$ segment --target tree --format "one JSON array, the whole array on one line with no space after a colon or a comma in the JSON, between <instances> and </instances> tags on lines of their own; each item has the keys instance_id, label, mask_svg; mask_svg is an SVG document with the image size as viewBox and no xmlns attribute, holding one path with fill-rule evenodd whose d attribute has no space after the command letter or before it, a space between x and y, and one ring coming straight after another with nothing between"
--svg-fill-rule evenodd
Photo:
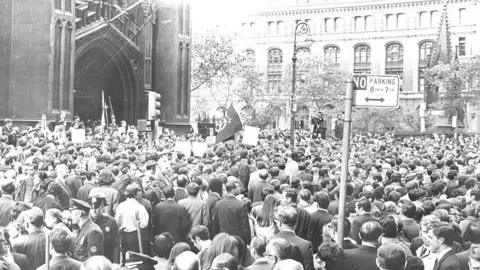
<instances>
[{"instance_id":1,"label":"tree","mask_svg":"<svg viewBox=\"0 0 480 270\"><path fill-rule=\"evenodd\" d=\"M274 122L277 117L281 116L284 111L285 105L286 105L284 100L280 99L276 96L269 95L265 90L267 86L264 74L256 71L251 67L247 65L243 65L243 69L240 70L238 83L235 89L235 93L237 96L242 109L241 109L240 113L245 124L263 129L266 128Z\"/></svg>"},{"instance_id":2,"label":"tree","mask_svg":"<svg viewBox=\"0 0 480 270\"><path fill-rule=\"evenodd\" d=\"M236 51L235 47L236 35L226 34L215 29L211 29L202 34L197 35L195 36L192 48L192 58L191 91L195 91L204 88L210 88L216 79L226 76L230 77L234 75L237 68L244 59L244 56Z\"/></svg>"},{"instance_id":3,"label":"tree","mask_svg":"<svg viewBox=\"0 0 480 270\"><path fill-rule=\"evenodd\" d=\"M318 111L322 111L325 114L337 114L343 107L343 102L345 94L346 84L346 80L350 75L349 73L336 67L335 64L328 61L322 61L320 58L311 56L300 57L297 61L297 80L295 96L298 109L302 106L313 107ZM282 83L282 87L290 96L292 89L292 67L288 66ZM332 108L338 109L325 111L325 107Z\"/></svg>"},{"instance_id":4,"label":"tree","mask_svg":"<svg viewBox=\"0 0 480 270\"><path fill-rule=\"evenodd\" d=\"M434 87L439 89L436 102L432 104L432 107L436 109L444 110L449 117L454 115L458 116L458 120L468 126L467 121L464 121L465 114L469 105L474 106L478 105L480 101L480 57L475 58L455 61L451 63L445 64L441 62L426 71L426 77L428 82Z\"/></svg>"}]
</instances>

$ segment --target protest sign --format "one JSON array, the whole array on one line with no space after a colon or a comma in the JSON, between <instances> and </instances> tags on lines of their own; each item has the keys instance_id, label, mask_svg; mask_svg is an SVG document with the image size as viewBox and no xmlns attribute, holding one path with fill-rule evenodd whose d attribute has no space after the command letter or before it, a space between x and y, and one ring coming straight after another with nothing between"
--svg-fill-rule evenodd
<instances>
[{"instance_id":1,"label":"protest sign","mask_svg":"<svg viewBox=\"0 0 480 270\"><path fill-rule=\"evenodd\" d=\"M183 153L186 157L190 157L191 156L191 152L192 148L191 142L176 142L175 147L175 152L179 152Z\"/></svg>"},{"instance_id":2,"label":"protest sign","mask_svg":"<svg viewBox=\"0 0 480 270\"><path fill-rule=\"evenodd\" d=\"M208 148L208 147L207 143L193 142L192 145L193 152L194 156L199 157L203 157L203 156L206 152Z\"/></svg>"},{"instance_id":3,"label":"protest sign","mask_svg":"<svg viewBox=\"0 0 480 270\"><path fill-rule=\"evenodd\" d=\"M83 143L85 140L85 129L72 129L71 132L71 139L73 143Z\"/></svg>"},{"instance_id":4,"label":"protest sign","mask_svg":"<svg viewBox=\"0 0 480 270\"><path fill-rule=\"evenodd\" d=\"M260 129L255 127L247 126L245 126L245 130L242 143L245 144L256 146L258 142L258 138Z\"/></svg>"}]
</instances>

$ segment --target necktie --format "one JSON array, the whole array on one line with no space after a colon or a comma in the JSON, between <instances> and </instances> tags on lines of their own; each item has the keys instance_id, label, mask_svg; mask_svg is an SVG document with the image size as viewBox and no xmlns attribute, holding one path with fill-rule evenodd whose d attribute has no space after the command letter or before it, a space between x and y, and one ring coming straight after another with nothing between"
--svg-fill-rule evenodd
<instances>
[{"instance_id":1,"label":"necktie","mask_svg":"<svg viewBox=\"0 0 480 270\"><path fill-rule=\"evenodd\" d=\"M433 269L434 270L438 269L439 265L438 264L438 258L436 258L435 261Z\"/></svg>"}]
</instances>

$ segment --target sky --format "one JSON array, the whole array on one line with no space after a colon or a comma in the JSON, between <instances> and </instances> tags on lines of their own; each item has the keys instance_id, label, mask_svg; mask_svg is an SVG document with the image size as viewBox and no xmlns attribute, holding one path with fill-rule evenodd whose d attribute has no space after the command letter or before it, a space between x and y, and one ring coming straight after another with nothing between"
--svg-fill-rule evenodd
<instances>
[{"instance_id":1,"label":"sky","mask_svg":"<svg viewBox=\"0 0 480 270\"><path fill-rule=\"evenodd\" d=\"M259 4L262 0L190 0L192 11L193 28L208 28L217 25L235 24L240 25L243 20L249 13L253 13L259 9Z\"/></svg>"}]
</instances>

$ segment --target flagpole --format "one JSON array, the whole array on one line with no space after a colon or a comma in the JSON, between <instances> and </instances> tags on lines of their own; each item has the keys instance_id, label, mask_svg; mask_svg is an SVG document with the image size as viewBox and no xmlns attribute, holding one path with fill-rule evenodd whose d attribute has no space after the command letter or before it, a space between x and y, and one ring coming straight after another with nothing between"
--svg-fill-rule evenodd
<instances>
[{"instance_id":1,"label":"flagpole","mask_svg":"<svg viewBox=\"0 0 480 270\"><path fill-rule=\"evenodd\" d=\"M101 123L101 127L104 128L105 128L105 108L104 95L104 91L102 91L102 110Z\"/></svg>"}]
</instances>

